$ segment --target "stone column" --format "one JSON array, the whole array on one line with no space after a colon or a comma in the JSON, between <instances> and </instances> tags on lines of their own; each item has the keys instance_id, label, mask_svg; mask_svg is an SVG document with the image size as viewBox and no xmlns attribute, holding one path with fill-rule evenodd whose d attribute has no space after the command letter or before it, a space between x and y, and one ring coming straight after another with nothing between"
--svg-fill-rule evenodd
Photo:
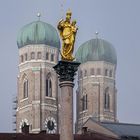
<instances>
[{"instance_id":1,"label":"stone column","mask_svg":"<svg viewBox=\"0 0 140 140\"><path fill-rule=\"evenodd\" d=\"M58 63L54 68L56 72L59 76L58 76L60 83L61 92L60 99L60 113L61 115L59 116L60 122L60 128L61 126L60 133L60 140L72 140L74 139L73 134L73 92L74 82L73 84L74 78L75 72L76 72L80 63L76 62L59 61Z\"/></svg>"}]
</instances>

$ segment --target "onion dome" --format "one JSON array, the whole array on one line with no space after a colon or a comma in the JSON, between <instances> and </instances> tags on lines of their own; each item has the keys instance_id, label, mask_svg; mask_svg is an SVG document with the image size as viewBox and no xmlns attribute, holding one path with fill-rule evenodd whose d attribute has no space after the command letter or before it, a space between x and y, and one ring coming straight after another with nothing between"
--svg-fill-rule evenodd
<instances>
[{"instance_id":1,"label":"onion dome","mask_svg":"<svg viewBox=\"0 0 140 140\"><path fill-rule=\"evenodd\" d=\"M97 38L96 39L92 39L88 41L87 41L81 45L78 49L76 53L76 60L82 63L84 63L88 61L104 61L109 62L113 64L117 64L117 57L115 49L112 45L113 44L111 44L105 40Z\"/></svg>"},{"instance_id":2,"label":"onion dome","mask_svg":"<svg viewBox=\"0 0 140 140\"><path fill-rule=\"evenodd\" d=\"M58 34L55 28L51 25L47 23L40 21L35 21L26 25L20 30L17 38L17 42L18 48L21 48L25 46L25 45L42 44L43 44L55 47L60 48L60 42Z\"/></svg>"}]
</instances>

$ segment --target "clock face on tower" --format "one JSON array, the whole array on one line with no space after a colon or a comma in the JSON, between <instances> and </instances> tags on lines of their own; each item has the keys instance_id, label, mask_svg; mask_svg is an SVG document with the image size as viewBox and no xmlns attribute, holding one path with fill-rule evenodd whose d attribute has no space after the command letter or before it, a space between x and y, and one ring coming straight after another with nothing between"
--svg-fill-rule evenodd
<instances>
[{"instance_id":1,"label":"clock face on tower","mask_svg":"<svg viewBox=\"0 0 140 140\"><path fill-rule=\"evenodd\" d=\"M45 126L47 133L52 134L56 133L57 128L57 124L54 118L52 117L48 117L45 122Z\"/></svg>"}]
</instances>

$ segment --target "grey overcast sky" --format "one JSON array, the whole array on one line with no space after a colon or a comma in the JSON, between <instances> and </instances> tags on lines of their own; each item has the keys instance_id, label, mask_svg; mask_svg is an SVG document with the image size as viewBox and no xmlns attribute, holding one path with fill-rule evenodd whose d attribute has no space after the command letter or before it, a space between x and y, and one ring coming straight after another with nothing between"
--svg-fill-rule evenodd
<instances>
[{"instance_id":1,"label":"grey overcast sky","mask_svg":"<svg viewBox=\"0 0 140 140\"><path fill-rule=\"evenodd\" d=\"M117 56L118 60L116 80L118 92L117 96L118 118L120 122L136 123L140 124L140 76L140 34L140 0L0 0L0 67L0 75L1 73L0 82L0 132L8 132L12 131L12 101L13 95L17 93L17 86L18 64L18 50L16 42L17 34L21 27L33 21L37 20L36 14L39 12L42 14L41 20L49 23L56 27L57 23L64 13L70 8L73 13L73 19L76 19L79 27L78 34L77 32L76 49L84 42L90 39L95 37L95 32L98 31L99 33L99 38L103 38L113 44L117 52ZM63 9L61 5L61 4L63 3Z\"/></svg>"}]
</instances>

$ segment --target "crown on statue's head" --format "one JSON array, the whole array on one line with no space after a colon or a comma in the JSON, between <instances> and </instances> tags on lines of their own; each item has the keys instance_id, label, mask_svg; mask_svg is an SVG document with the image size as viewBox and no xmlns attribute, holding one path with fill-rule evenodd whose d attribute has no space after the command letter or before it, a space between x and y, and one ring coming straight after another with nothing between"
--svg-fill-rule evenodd
<instances>
[{"instance_id":1,"label":"crown on statue's head","mask_svg":"<svg viewBox=\"0 0 140 140\"><path fill-rule=\"evenodd\" d=\"M71 17L72 13L70 9L69 9L66 14L66 15L70 15Z\"/></svg>"}]
</instances>

